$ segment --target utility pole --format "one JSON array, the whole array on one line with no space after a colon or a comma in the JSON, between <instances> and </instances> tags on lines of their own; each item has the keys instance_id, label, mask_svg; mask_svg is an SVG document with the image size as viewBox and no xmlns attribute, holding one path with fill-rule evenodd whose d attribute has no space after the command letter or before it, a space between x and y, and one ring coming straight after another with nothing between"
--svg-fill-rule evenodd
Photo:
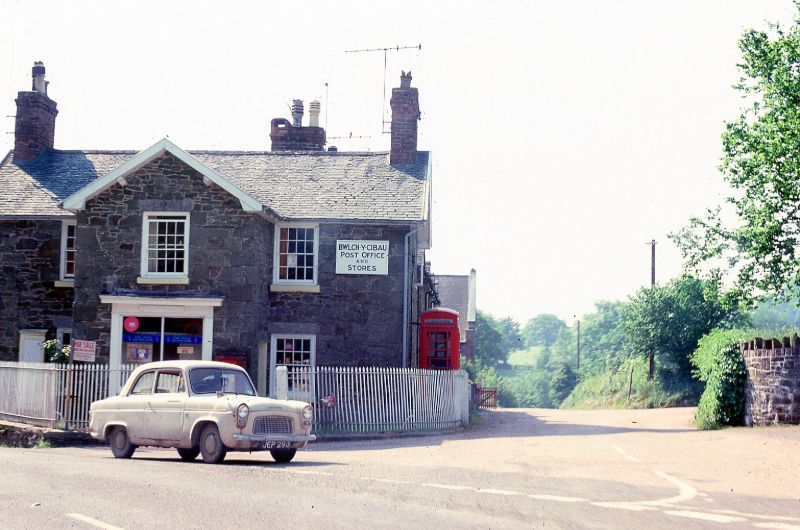
<instances>
[{"instance_id":1,"label":"utility pole","mask_svg":"<svg viewBox=\"0 0 800 530\"><path fill-rule=\"evenodd\" d=\"M580 320L577 320L577 329L576 352L576 359L577 361L576 366L576 375L577 377L577 372L579 372L580 366Z\"/></svg>"},{"instance_id":2,"label":"utility pole","mask_svg":"<svg viewBox=\"0 0 800 530\"><path fill-rule=\"evenodd\" d=\"M651 288L655 286L656 282L655 270L656 248L656 240L652 239L650 243L645 243L651 245ZM648 380L653 380L654 376L654 349L652 345L649 353L648 374Z\"/></svg>"}]
</instances>

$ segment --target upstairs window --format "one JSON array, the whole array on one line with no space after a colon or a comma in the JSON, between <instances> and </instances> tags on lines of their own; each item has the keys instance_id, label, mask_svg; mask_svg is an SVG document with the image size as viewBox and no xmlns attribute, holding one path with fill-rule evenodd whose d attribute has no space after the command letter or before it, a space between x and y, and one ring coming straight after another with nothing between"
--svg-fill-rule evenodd
<instances>
[{"instance_id":1,"label":"upstairs window","mask_svg":"<svg viewBox=\"0 0 800 530\"><path fill-rule=\"evenodd\" d=\"M274 282L280 284L302 284L313 285L317 283L318 231L317 225L281 224L276 226L275 233L275 267Z\"/></svg>"},{"instance_id":2,"label":"upstairs window","mask_svg":"<svg viewBox=\"0 0 800 530\"><path fill-rule=\"evenodd\" d=\"M75 247L76 221L62 221L61 245L60 262L60 280L73 280L75 275Z\"/></svg>"},{"instance_id":3,"label":"upstairs window","mask_svg":"<svg viewBox=\"0 0 800 530\"><path fill-rule=\"evenodd\" d=\"M143 231L141 273L145 277L188 277L189 224L189 213L161 212L144 213L143 220Z\"/></svg>"}]
</instances>

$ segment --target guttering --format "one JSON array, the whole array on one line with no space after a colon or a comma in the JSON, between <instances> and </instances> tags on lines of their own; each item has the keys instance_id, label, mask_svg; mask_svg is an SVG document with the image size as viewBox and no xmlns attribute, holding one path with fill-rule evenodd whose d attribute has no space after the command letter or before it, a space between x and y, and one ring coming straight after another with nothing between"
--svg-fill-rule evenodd
<instances>
[{"instance_id":1,"label":"guttering","mask_svg":"<svg viewBox=\"0 0 800 530\"><path fill-rule=\"evenodd\" d=\"M408 340L410 320L409 315L409 247L410 237L418 232L421 229L418 227L408 232L404 238L404 268L403 301L403 368L409 368L408 352L409 348Z\"/></svg>"}]
</instances>

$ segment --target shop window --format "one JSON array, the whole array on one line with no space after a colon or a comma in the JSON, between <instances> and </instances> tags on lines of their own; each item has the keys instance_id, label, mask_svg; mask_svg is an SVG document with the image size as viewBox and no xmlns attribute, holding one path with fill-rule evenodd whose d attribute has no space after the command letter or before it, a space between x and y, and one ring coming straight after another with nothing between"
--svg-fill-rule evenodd
<instances>
[{"instance_id":1,"label":"shop window","mask_svg":"<svg viewBox=\"0 0 800 530\"><path fill-rule=\"evenodd\" d=\"M70 280L74 279L75 271L75 247L76 221L62 221L60 264L60 280Z\"/></svg>"},{"instance_id":2,"label":"shop window","mask_svg":"<svg viewBox=\"0 0 800 530\"><path fill-rule=\"evenodd\" d=\"M274 283L315 285L317 281L318 243L318 225L279 224L275 226Z\"/></svg>"},{"instance_id":3,"label":"shop window","mask_svg":"<svg viewBox=\"0 0 800 530\"><path fill-rule=\"evenodd\" d=\"M189 213L155 213L151 212L143 214L143 229L141 271L142 277L151 277L180 278L188 276L189 237Z\"/></svg>"},{"instance_id":4,"label":"shop window","mask_svg":"<svg viewBox=\"0 0 800 530\"><path fill-rule=\"evenodd\" d=\"M201 318L140 317L133 315L123 316L122 350L124 362L135 363L144 363L165 360L200 360L202 356L203 330Z\"/></svg>"}]
</instances>

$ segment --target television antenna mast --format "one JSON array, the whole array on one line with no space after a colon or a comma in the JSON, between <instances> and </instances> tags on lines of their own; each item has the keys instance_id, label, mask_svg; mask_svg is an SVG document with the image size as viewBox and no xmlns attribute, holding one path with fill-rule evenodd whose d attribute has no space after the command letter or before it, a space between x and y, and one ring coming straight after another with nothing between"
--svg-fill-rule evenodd
<instances>
[{"instance_id":1,"label":"television antenna mast","mask_svg":"<svg viewBox=\"0 0 800 530\"><path fill-rule=\"evenodd\" d=\"M385 120L386 87L387 60L389 51L396 51L416 49L421 51L422 45L421 43L415 46L399 46L379 48L347 50L345 50L345 53L383 52L384 56L383 88L383 94L381 114L382 134L388 134L391 132L385 130L385 125L392 122Z\"/></svg>"}]
</instances>

